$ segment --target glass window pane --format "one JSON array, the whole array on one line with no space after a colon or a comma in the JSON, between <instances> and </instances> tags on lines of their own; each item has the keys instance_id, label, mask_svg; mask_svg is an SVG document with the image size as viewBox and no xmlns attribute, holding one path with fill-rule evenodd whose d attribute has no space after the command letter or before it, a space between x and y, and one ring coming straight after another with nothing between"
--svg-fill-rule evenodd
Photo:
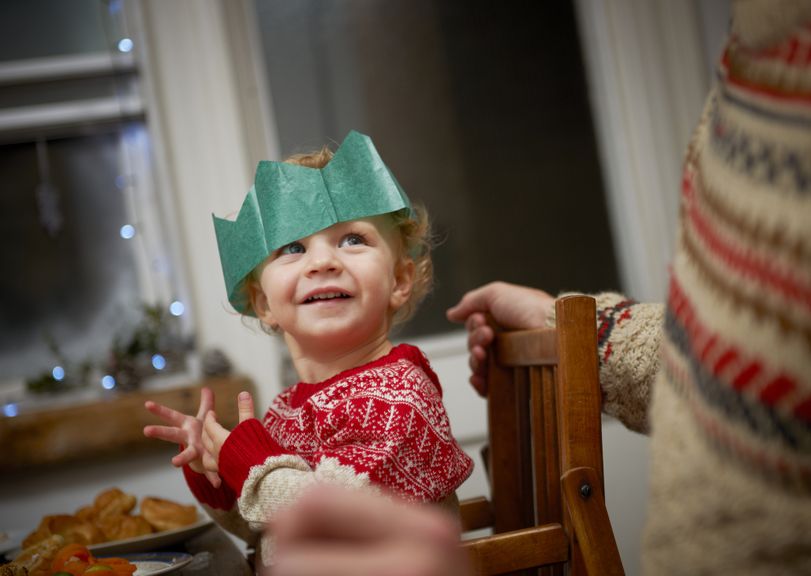
<instances>
[{"instance_id":1,"label":"glass window pane","mask_svg":"<svg viewBox=\"0 0 811 576\"><path fill-rule=\"evenodd\" d=\"M49 367L56 360L47 347L51 337L75 363L89 357L98 361L109 348L113 335L134 324L138 317L140 297L134 255L137 236L130 240L122 239L120 228L129 222L124 193L115 183L121 173L120 154L122 133L116 132L50 141L39 147L34 143L0 145L0 173L4 174L4 189L0 199L0 269L5 271L0 291L0 373L5 377L32 376Z\"/></svg>"},{"instance_id":2,"label":"glass window pane","mask_svg":"<svg viewBox=\"0 0 811 576\"><path fill-rule=\"evenodd\" d=\"M122 33L118 19L114 18L122 8L121 0L26 0L0 2L0 61L8 61L71 54L77 54L106 51L115 46Z\"/></svg>"}]
</instances>

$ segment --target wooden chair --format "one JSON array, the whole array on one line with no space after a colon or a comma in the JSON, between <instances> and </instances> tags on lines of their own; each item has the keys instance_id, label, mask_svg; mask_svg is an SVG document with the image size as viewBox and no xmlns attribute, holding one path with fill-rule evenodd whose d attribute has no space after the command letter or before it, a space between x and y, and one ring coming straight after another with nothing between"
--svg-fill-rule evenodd
<instances>
[{"instance_id":1,"label":"wooden chair","mask_svg":"<svg viewBox=\"0 0 811 576\"><path fill-rule=\"evenodd\" d=\"M557 328L498 333L489 353L488 381L489 471L491 497L466 500L461 505L463 531L491 527L494 535L462 542L477 574L532 573L600 576L624 574L604 500L601 422L601 394L599 386L595 306L594 299L586 296L569 296L556 301Z\"/></svg>"}]
</instances>

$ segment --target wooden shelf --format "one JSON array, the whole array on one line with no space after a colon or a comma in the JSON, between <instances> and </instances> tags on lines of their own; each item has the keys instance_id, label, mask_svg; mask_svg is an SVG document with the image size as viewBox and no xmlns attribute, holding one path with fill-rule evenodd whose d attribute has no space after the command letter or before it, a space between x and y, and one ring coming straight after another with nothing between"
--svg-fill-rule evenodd
<instances>
[{"instance_id":1,"label":"wooden shelf","mask_svg":"<svg viewBox=\"0 0 811 576\"><path fill-rule=\"evenodd\" d=\"M214 390L218 418L223 426L231 429L237 422L237 394L244 389L253 392L253 384L247 377L231 376L204 380L180 387L123 393L94 402L41 410L12 417L0 417L0 472L67 463L142 450L165 448L166 443L144 437L142 432L145 425L161 423L143 407L146 400L152 400L187 414L196 414L199 405L200 389L205 386Z\"/></svg>"}]
</instances>

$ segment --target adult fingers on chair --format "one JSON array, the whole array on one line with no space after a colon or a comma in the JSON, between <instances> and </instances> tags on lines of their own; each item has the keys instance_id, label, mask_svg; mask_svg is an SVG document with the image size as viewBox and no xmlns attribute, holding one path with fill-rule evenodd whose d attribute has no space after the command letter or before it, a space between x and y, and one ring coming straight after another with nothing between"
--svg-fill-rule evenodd
<instances>
[{"instance_id":1,"label":"adult fingers on chair","mask_svg":"<svg viewBox=\"0 0 811 576\"><path fill-rule=\"evenodd\" d=\"M463 323L473 314L478 313L484 313L490 311L491 302L494 295L493 283L491 283L470 291L463 295L459 302L446 311L447 318L452 322Z\"/></svg>"},{"instance_id":2,"label":"adult fingers on chair","mask_svg":"<svg viewBox=\"0 0 811 576\"><path fill-rule=\"evenodd\" d=\"M468 316L464 323L465 324L465 328L469 333L474 331L480 327L487 324L486 314L479 312L474 312Z\"/></svg>"},{"instance_id":3,"label":"adult fingers on chair","mask_svg":"<svg viewBox=\"0 0 811 576\"><path fill-rule=\"evenodd\" d=\"M476 350L484 350L491 344L495 336L493 329L485 324L480 326L479 326L468 333L467 345L470 352L472 353Z\"/></svg>"},{"instance_id":4,"label":"adult fingers on chair","mask_svg":"<svg viewBox=\"0 0 811 576\"><path fill-rule=\"evenodd\" d=\"M488 391L487 381L485 377L479 374L474 374L468 379L471 385L477 392L480 396L485 397Z\"/></svg>"},{"instance_id":5,"label":"adult fingers on chair","mask_svg":"<svg viewBox=\"0 0 811 576\"><path fill-rule=\"evenodd\" d=\"M487 356L486 349L479 346L469 349L468 363L472 373L477 374L483 374L485 369Z\"/></svg>"},{"instance_id":6,"label":"adult fingers on chair","mask_svg":"<svg viewBox=\"0 0 811 576\"><path fill-rule=\"evenodd\" d=\"M463 322L474 313L489 313L495 322L507 329L520 329L542 327L554 303L554 298L542 290L504 282L492 282L465 294L458 304L448 310L446 314L449 320L457 322Z\"/></svg>"}]
</instances>

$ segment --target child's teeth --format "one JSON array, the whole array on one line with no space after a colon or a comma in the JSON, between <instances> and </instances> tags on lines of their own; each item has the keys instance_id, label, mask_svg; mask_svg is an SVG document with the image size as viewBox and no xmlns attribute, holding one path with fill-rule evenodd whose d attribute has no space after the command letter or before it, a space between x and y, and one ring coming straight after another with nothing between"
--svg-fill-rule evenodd
<instances>
[{"instance_id":1,"label":"child's teeth","mask_svg":"<svg viewBox=\"0 0 811 576\"><path fill-rule=\"evenodd\" d=\"M345 296L341 293L337 292L331 293L325 293L312 296L309 300L318 300L338 298Z\"/></svg>"}]
</instances>

